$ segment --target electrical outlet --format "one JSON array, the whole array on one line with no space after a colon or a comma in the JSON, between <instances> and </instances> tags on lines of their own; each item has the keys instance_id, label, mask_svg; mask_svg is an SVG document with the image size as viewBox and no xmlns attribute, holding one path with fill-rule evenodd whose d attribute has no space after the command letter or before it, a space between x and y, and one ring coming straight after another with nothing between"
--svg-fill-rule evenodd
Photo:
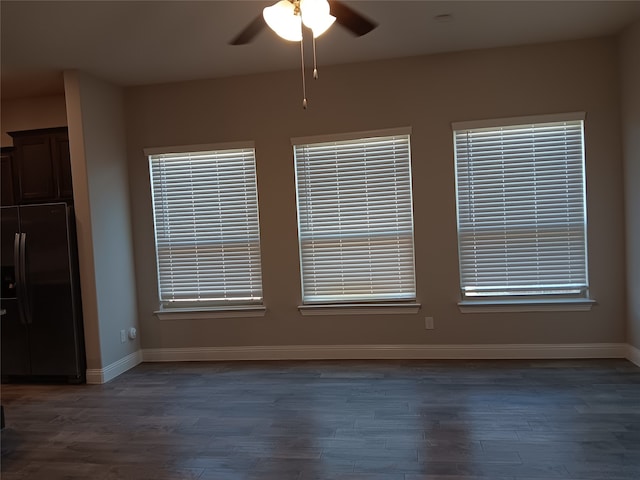
<instances>
[{"instance_id":1,"label":"electrical outlet","mask_svg":"<svg viewBox=\"0 0 640 480\"><path fill-rule=\"evenodd\" d=\"M121 343L125 343L127 339L126 331L124 330L120 330L120 337Z\"/></svg>"},{"instance_id":2,"label":"electrical outlet","mask_svg":"<svg viewBox=\"0 0 640 480\"><path fill-rule=\"evenodd\" d=\"M434 318L432 317L425 317L425 329L429 330L434 329Z\"/></svg>"}]
</instances>

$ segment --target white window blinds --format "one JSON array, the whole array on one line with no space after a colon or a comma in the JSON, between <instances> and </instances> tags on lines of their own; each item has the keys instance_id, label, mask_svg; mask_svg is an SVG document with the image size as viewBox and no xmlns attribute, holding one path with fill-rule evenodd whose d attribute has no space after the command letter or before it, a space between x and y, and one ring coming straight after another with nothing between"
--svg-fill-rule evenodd
<instances>
[{"instance_id":1,"label":"white window blinds","mask_svg":"<svg viewBox=\"0 0 640 480\"><path fill-rule=\"evenodd\" d=\"M464 124L454 124L460 273L463 297L501 296L558 295L583 297L587 295L587 268L583 114L569 114L563 121L556 116L546 121L529 120L503 126L468 127Z\"/></svg>"},{"instance_id":2,"label":"white window blinds","mask_svg":"<svg viewBox=\"0 0 640 480\"><path fill-rule=\"evenodd\" d=\"M314 143L306 143L307 139L293 139L296 168L297 200L303 296L303 303L317 303L415 299L414 252L409 134L402 134Z\"/></svg>"},{"instance_id":3,"label":"white window blinds","mask_svg":"<svg viewBox=\"0 0 640 480\"><path fill-rule=\"evenodd\" d=\"M174 153L155 153L149 155L152 189L160 299L164 306L194 306L260 303L262 295L257 192L254 148L250 147Z\"/></svg>"}]
</instances>

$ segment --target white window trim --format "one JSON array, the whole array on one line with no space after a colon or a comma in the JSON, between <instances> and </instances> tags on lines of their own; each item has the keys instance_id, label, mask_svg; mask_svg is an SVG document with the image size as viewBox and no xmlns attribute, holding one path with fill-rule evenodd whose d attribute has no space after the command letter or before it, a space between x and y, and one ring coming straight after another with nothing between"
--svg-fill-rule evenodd
<instances>
[{"instance_id":1,"label":"white window trim","mask_svg":"<svg viewBox=\"0 0 640 480\"><path fill-rule=\"evenodd\" d=\"M583 297L540 298L508 299L492 297L477 300L461 299L457 304L461 313L540 312L563 311L590 311L592 307L598 303L592 298L588 289ZM516 125L532 123L542 123L562 121L585 121L587 112L571 112L564 113L498 118L469 121L451 122L452 131L469 129L499 127L507 125Z\"/></svg>"},{"instance_id":2,"label":"white window trim","mask_svg":"<svg viewBox=\"0 0 640 480\"><path fill-rule=\"evenodd\" d=\"M319 304L299 305L298 310L304 316L319 316L342 315L402 314L417 314L421 307L421 303L369 303L347 304Z\"/></svg>"},{"instance_id":3,"label":"white window trim","mask_svg":"<svg viewBox=\"0 0 640 480\"><path fill-rule=\"evenodd\" d=\"M390 298L384 303L368 302L364 300L360 303L349 303L348 299L343 302L321 303L308 302L298 306L299 310L303 316L314 315L366 314L405 313L417 313L421 305L415 302L415 291L413 296L402 298ZM291 143L294 149L298 146L311 144L359 140L367 138L394 136L411 136L412 129L410 126L394 128L335 134L298 137L291 137ZM413 215L413 197L411 203L411 221L413 233L413 272L415 284L415 229ZM298 235L300 226L299 213L299 204L297 208L298 216ZM298 189L298 182L296 173L296 192ZM411 171L411 156L409 162ZM303 262L300 254L300 261ZM393 306L397 310L392 310ZM412 188L412 179L410 183Z\"/></svg>"},{"instance_id":4,"label":"white window trim","mask_svg":"<svg viewBox=\"0 0 640 480\"><path fill-rule=\"evenodd\" d=\"M263 305L241 305L237 306L230 306L214 308L174 308L162 309L154 312L154 315L161 320L205 320L227 318L262 317L266 316L266 307Z\"/></svg>"},{"instance_id":5,"label":"white window trim","mask_svg":"<svg viewBox=\"0 0 640 480\"><path fill-rule=\"evenodd\" d=\"M223 303L218 305L214 304L199 306L190 305L181 307L172 306L159 301L159 310L153 312L160 320L189 319L204 319L265 316L266 308L263 303L264 296L257 302L228 305ZM254 149L254 163L255 161L255 142L251 140L244 141L170 146L148 147L142 149L148 160L152 155L191 153L195 152L243 149ZM150 177L151 188L153 196L153 181ZM158 248L154 240L154 249ZM154 224L154 239L156 234ZM151 168L148 175L152 175ZM257 178L257 166L255 174Z\"/></svg>"},{"instance_id":6,"label":"white window trim","mask_svg":"<svg viewBox=\"0 0 640 480\"><path fill-rule=\"evenodd\" d=\"M596 301L590 298L565 298L561 299L547 299L497 300L493 299L481 300L463 300L458 303L458 307L461 313L494 313L509 312L513 313L524 312L552 312L575 311L590 311L592 306L596 305Z\"/></svg>"}]
</instances>

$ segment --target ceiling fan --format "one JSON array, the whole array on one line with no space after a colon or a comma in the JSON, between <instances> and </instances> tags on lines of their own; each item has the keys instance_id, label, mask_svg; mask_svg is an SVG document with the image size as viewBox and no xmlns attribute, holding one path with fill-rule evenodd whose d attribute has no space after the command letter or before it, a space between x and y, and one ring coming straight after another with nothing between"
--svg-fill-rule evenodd
<instances>
[{"instance_id":1,"label":"ceiling fan","mask_svg":"<svg viewBox=\"0 0 640 480\"><path fill-rule=\"evenodd\" d=\"M303 24L314 31L314 38L324 32L334 21L356 36L363 36L377 27L377 23L370 20L339 0L280 0L275 4L263 10L263 14L259 15L251 22L235 37L230 41L230 45L242 45L250 43L267 25L282 37L281 32L276 29L275 22L286 23L293 25L300 24L301 19ZM319 23L323 25L330 22L322 32L316 33L322 26L315 27L313 21L319 18ZM300 41L299 37L291 41ZM325 10L328 4L328 11ZM330 16L334 20L329 20Z\"/></svg>"},{"instance_id":2,"label":"ceiling fan","mask_svg":"<svg viewBox=\"0 0 640 480\"><path fill-rule=\"evenodd\" d=\"M339 0L280 0L274 5L267 7L234 38L229 43L233 45L243 45L250 42L267 26L282 38L286 40L300 42L302 73L303 109L307 108L306 88L304 66L303 25L312 32L313 52L313 78L318 79L318 73L316 63L316 56L315 39L321 35L336 22L356 36L363 36L376 28L377 24L363 16Z\"/></svg>"}]
</instances>

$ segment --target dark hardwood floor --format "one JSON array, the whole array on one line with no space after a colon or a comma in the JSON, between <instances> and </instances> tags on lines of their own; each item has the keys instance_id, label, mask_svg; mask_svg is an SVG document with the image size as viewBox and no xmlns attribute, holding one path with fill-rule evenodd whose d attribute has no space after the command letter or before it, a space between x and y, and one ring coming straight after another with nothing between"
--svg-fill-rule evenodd
<instances>
[{"instance_id":1,"label":"dark hardwood floor","mask_svg":"<svg viewBox=\"0 0 640 480\"><path fill-rule=\"evenodd\" d=\"M2 479L58 480L63 479L235 480L239 479L292 480L636 480L640 479L640 368L624 360L589 360L581 361L417 361L263 362L142 364L105 385L2 385L2 396L7 426L2 432Z\"/></svg>"}]
</instances>

